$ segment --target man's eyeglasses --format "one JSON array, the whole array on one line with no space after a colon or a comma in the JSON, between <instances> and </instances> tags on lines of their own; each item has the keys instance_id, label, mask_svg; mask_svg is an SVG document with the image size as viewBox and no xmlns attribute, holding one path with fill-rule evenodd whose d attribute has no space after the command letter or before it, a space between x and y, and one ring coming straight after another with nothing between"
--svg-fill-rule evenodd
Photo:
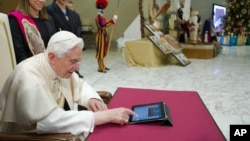
<instances>
[{"instance_id":1,"label":"man's eyeglasses","mask_svg":"<svg viewBox=\"0 0 250 141\"><path fill-rule=\"evenodd\" d=\"M68 60L71 64L71 65L79 67L80 63L80 61L76 59L72 59L67 53L66 56L66 57L70 59Z\"/></svg>"}]
</instances>

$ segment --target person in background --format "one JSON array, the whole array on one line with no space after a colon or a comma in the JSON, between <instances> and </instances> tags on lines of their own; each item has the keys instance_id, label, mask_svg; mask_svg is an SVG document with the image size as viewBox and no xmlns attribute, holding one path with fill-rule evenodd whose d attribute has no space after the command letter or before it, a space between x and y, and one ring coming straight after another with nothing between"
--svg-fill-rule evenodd
<instances>
[{"instance_id":1,"label":"person in background","mask_svg":"<svg viewBox=\"0 0 250 141\"><path fill-rule=\"evenodd\" d=\"M79 14L72 10L68 8L69 0L54 0L51 4L46 7L48 13L53 17L57 31L62 30L70 31L71 32L75 34L76 36L81 37L82 31L82 23ZM78 74L80 78L84 78L83 77L77 70L77 74Z\"/></svg>"},{"instance_id":2,"label":"person in background","mask_svg":"<svg viewBox=\"0 0 250 141\"><path fill-rule=\"evenodd\" d=\"M183 11L181 7L177 10L177 23L179 26L179 42L181 43L185 43L187 39L186 39L185 35L186 36L189 38L189 31L187 21L186 22L183 18Z\"/></svg>"},{"instance_id":3,"label":"person in background","mask_svg":"<svg viewBox=\"0 0 250 141\"><path fill-rule=\"evenodd\" d=\"M16 62L19 63L24 60L34 55L44 51L50 38L56 31L53 19L47 14L45 6L45 0L20 0L16 10L12 11L8 14L9 22L12 36L15 54Z\"/></svg>"},{"instance_id":4,"label":"person in background","mask_svg":"<svg viewBox=\"0 0 250 141\"><path fill-rule=\"evenodd\" d=\"M107 29L110 25L114 25L116 22L118 17L116 16L118 15L114 15L113 19L107 21L104 16L104 10L107 6L108 5L108 1L106 0L97 0L96 3L96 7L98 11L98 13L95 19L96 25L98 29L98 30L96 34L96 56L98 63L98 72L106 73L107 69L108 70L110 69L105 65L104 58L107 54L108 53L109 43L108 39Z\"/></svg>"},{"instance_id":5,"label":"person in background","mask_svg":"<svg viewBox=\"0 0 250 141\"><path fill-rule=\"evenodd\" d=\"M79 69L79 64L82 58L83 40L72 33L68 31L59 31L52 36L49 41L48 46L44 53L33 56L19 64L7 79L0 94L0 111L3 111L2 120L2 132L9 133L19 133L35 131L35 132L40 134L53 133L69 133L80 136L94 131L95 126L96 126L108 123L114 123L123 125L128 123L129 115L137 115L133 111L127 108L119 107L121 108L108 109L107 106L96 92L87 82L80 78L74 72ZM89 110L78 111L74 109L74 103L87 107Z\"/></svg>"},{"instance_id":6,"label":"person in background","mask_svg":"<svg viewBox=\"0 0 250 141\"><path fill-rule=\"evenodd\" d=\"M75 34L76 36L81 37L82 27L82 23L79 14L77 13L73 10L69 8L68 7L69 3L70 5L70 0L54 0L51 4L46 7L48 13L54 18L55 24L56 27L58 31L60 30L64 30L69 31Z\"/></svg>"}]
</instances>

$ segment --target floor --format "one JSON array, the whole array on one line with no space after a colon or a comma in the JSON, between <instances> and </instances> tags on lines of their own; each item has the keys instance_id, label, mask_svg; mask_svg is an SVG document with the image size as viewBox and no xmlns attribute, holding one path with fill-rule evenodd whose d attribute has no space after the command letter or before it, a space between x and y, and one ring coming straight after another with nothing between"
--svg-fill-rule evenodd
<instances>
[{"instance_id":1,"label":"floor","mask_svg":"<svg viewBox=\"0 0 250 141\"><path fill-rule=\"evenodd\" d=\"M84 75L84 79L90 83L96 90L104 90L114 93L118 87L124 87L147 88L154 89L177 90L188 90L197 91L218 125L225 137L229 140L229 125L234 124L250 124L250 50L250 46L241 46L237 47L223 47L222 51L216 58L210 59L190 59L192 63L184 67L176 65L167 65L165 66L148 68L144 67L128 67L124 58L122 49L111 49L106 59L106 63L110 70L106 73L101 73L97 72L97 63L95 57L95 50L90 48L83 51L83 59L82 59L80 72Z\"/></svg>"}]
</instances>

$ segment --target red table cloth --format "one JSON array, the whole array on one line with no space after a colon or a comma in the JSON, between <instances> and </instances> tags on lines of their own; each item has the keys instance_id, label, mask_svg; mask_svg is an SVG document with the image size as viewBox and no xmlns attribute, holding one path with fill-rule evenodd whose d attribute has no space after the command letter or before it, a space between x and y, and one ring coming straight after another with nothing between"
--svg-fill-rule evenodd
<instances>
[{"instance_id":1,"label":"red table cloth","mask_svg":"<svg viewBox=\"0 0 250 141\"><path fill-rule=\"evenodd\" d=\"M141 104L158 102L162 101L166 103L169 108L172 119L173 126L161 126L160 123L149 123L133 124L125 125L109 124L98 126L95 128L93 133L88 137L87 141L224 141L226 140L224 136L218 127L216 123L204 104L198 93L194 91L180 91L158 90L147 89L127 88L123 88L119 87L115 93L112 100L108 106L109 108L124 107L131 108L132 105L136 105Z\"/></svg>"}]
</instances>

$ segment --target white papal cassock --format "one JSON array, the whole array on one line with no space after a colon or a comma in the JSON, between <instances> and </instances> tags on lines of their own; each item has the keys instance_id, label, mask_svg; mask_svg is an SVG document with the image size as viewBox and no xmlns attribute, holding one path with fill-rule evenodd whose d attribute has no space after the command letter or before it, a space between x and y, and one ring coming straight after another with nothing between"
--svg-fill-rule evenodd
<instances>
[{"instance_id":1,"label":"white papal cassock","mask_svg":"<svg viewBox=\"0 0 250 141\"><path fill-rule=\"evenodd\" d=\"M62 107L57 102L58 95L53 94L52 92L54 81L57 77L54 71L52 70L44 53L42 53L25 60L19 64L7 80L0 94L0 111L3 111L2 122L2 132L18 132L35 131L38 133L71 133L77 135L84 133L92 132L94 129L94 119L93 112L89 111L78 111L72 110L68 111L64 111ZM71 79L67 79L59 78L60 82L59 89L62 94L61 96L66 98L70 108L73 109L74 103L87 107L88 99L95 98L102 100L93 88L81 79L79 78L77 74L73 73Z\"/></svg>"}]
</instances>

